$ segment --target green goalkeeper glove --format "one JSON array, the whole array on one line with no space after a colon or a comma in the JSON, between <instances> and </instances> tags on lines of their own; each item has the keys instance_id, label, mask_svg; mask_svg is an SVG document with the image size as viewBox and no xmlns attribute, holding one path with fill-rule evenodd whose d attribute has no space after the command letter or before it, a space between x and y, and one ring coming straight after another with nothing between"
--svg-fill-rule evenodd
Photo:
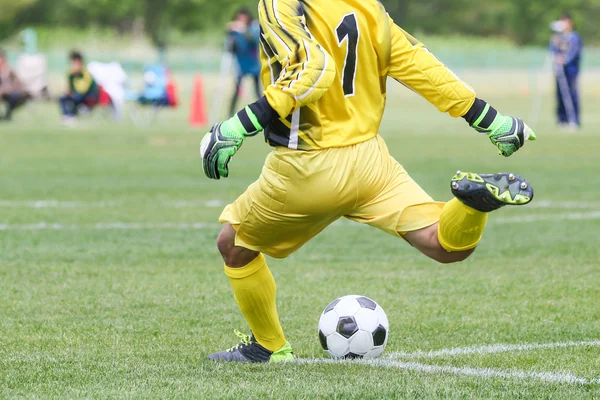
<instances>
[{"instance_id":1,"label":"green goalkeeper glove","mask_svg":"<svg viewBox=\"0 0 600 400\"><path fill-rule=\"evenodd\" d=\"M204 172L208 178L219 180L221 177L226 178L229 174L229 162L239 149L246 138L257 134L263 129L256 116L250 108L251 107L247 107L233 117L226 121L215 125L203 138L200 145L200 155L202 159Z\"/></svg>"},{"instance_id":2,"label":"green goalkeeper glove","mask_svg":"<svg viewBox=\"0 0 600 400\"><path fill-rule=\"evenodd\" d=\"M533 130L519 118L511 117L502 115L489 105L478 98L473 108L477 108L475 116L472 113L473 109L469 112L475 120L470 125L479 132L487 134L491 141L499 150L499 154L508 157L523 147L526 141L536 141L536 136Z\"/></svg>"}]
</instances>

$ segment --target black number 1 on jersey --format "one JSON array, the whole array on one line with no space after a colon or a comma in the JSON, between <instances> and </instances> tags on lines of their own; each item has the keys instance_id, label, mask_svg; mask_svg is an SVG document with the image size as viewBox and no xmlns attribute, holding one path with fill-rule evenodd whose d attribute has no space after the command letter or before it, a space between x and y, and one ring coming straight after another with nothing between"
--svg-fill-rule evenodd
<instances>
[{"instance_id":1,"label":"black number 1 on jersey","mask_svg":"<svg viewBox=\"0 0 600 400\"><path fill-rule=\"evenodd\" d=\"M343 90L346 97L350 97L355 95L355 81L357 65L357 54L359 39L359 28L355 13L351 13L344 16L336 29L339 48L347 41L346 55L342 77Z\"/></svg>"}]
</instances>

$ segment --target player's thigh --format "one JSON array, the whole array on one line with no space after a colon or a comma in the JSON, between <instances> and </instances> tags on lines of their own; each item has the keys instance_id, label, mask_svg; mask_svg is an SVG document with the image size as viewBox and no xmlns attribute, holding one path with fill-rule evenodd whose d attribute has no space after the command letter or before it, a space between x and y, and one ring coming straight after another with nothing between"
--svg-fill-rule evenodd
<instances>
[{"instance_id":1,"label":"player's thigh","mask_svg":"<svg viewBox=\"0 0 600 400\"><path fill-rule=\"evenodd\" d=\"M326 164L335 165L336 153L332 154L333 160L327 160L327 155L314 154L310 155L289 153L283 150L272 152L268 157L260 177L233 203L227 206L220 217L220 222L231 224L237 231L234 245L261 252L277 258L287 257L302 246L345 213L344 204L349 204L355 201L330 183L331 174L323 173Z\"/></svg>"},{"instance_id":2,"label":"player's thigh","mask_svg":"<svg viewBox=\"0 0 600 400\"><path fill-rule=\"evenodd\" d=\"M370 173L374 176L371 180L378 183L369 187L370 193L366 193L364 201L350 213L346 217L357 222L367 224L395 236L402 236L408 232L417 231L433 225L438 222L444 203L435 201L413 180L402 166L387 153L387 149L381 139L380 145L381 159L370 165Z\"/></svg>"}]
</instances>

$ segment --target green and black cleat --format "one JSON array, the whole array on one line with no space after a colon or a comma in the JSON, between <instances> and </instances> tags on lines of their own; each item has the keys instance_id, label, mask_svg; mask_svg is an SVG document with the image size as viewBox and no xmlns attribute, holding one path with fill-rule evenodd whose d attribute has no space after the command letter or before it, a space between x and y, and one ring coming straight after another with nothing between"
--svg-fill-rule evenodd
<instances>
[{"instance_id":1,"label":"green and black cleat","mask_svg":"<svg viewBox=\"0 0 600 400\"><path fill-rule=\"evenodd\" d=\"M206 356L209 360L225 362L239 362L262 363L273 363L294 361L294 356L291 345L287 342L280 350L273 352L269 351L258 343L253 336L245 335L237 330L233 331L242 341L232 348Z\"/></svg>"},{"instance_id":2,"label":"green and black cleat","mask_svg":"<svg viewBox=\"0 0 600 400\"><path fill-rule=\"evenodd\" d=\"M486 174L465 173L458 171L451 181L451 188L453 195L466 205L482 212L490 212L507 205L525 205L531 202L534 196L534 191L530 184L524 179L517 175L510 173Z\"/></svg>"}]
</instances>

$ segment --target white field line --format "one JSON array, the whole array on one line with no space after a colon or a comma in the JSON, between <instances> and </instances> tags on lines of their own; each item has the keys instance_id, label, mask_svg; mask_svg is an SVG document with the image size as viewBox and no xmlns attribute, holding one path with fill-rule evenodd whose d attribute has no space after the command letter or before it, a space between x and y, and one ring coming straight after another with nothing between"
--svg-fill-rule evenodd
<instances>
[{"instance_id":1,"label":"white field line","mask_svg":"<svg viewBox=\"0 0 600 400\"><path fill-rule=\"evenodd\" d=\"M54 208L64 208L68 209L77 208L102 208L113 207L121 205L123 203L116 201L100 201L92 202L70 201L46 200L17 201L9 200L0 200L0 207L5 208L29 208L33 209Z\"/></svg>"},{"instance_id":2,"label":"white field line","mask_svg":"<svg viewBox=\"0 0 600 400\"><path fill-rule=\"evenodd\" d=\"M390 354L387 358L398 359L436 358L443 357L469 355L478 354L476 355L510 352L529 351L541 349L553 349L579 347L600 347L600 340L592 340L588 341L576 341L548 343L518 344L499 344L479 346L454 348L443 349L431 351L401 352L395 352Z\"/></svg>"},{"instance_id":3,"label":"white field line","mask_svg":"<svg viewBox=\"0 0 600 400\"><path fill-rule=\"evenodd\" d=\"M397 368L408 371L414 371L429 374L451 374L463 376L469 376L481 378L493 378L520 379L524 380L531 379L549 383L578 384L582 385L591 384L600 384L600 379L590 379L579 377L567 372L563 373L553 372L531 372L515 370L503 370L487 368L455 367L424 364L415 362L407 362L381 359L377 360L363 360L351 361L323 359L299 359L298 362L302 364L340 364L353 363L377 367Z\"/></svg>"},{"instance_id":4,"label":"white field line","mask_svg":"<svg viewBox=\"0 0 600 400\"><path fill-rule=\"evenodd\" d=\"M502 224L523 223L552 220L553 221L571 221L592 220L596 220L600 219L600 211L592 211L583 213L579 212L577 213L567 213L547 215L524 215L516 217L509 217L492 219L491 222L495 224Z\"/></svg>"},{"instance_id":5,"label":"white field line","mask_svg":"<svg viewBox=\"0 0 600 400\"><path fill-rule=\"evenodd\" d=\"M18 208L41 209L49 208L68 209L108 208L113 208L122 206L129 203L121 201L74 201L42 200L19 201L11 200L0 200L0 208ZM153 206L171 208L193 208L200 207L213 208L222 207L228 203L220 200L168 200L162 201L160 200L155 202L149 202L148 205ZM137 203L130 202L132 205Z\"/></svg>"},{"instance_id":6,"label":"white field line","mask_svg":"<svg viewBox=\"0 0 600 400\"><path fill-rule=\"evenodd\" d=\"M583 384L600 384L600 379L589 379L576 376L568 372L539 372L512 370L503 370L487 368L460 367L426 364L410 361L399 361L398 358L411 359L426 358L430 359L444 357L478 354L491 354L507 352L528 351L540 349L551 349L581 347L600 347L600 340L591 340L587 341L577 341L546 343L520 344L501 344L454 348L431 351L401 352L395 352L382 359L372 360L360 360L352 361L325 359L299 359L298 362L304 364L339 364L351 362L376 367L383 367L394 368L431 374L450 374L483 378L528 379L533 379L550 383Z\"/></svg>"},{"instance_id":7,"label":"white field line","mask_svg":"<svg viewBox=\"0 0 600 400\"><path fill-rule=\"evenodd\" d=\"M160 204L161 206L165 206L173 208L194 208L198 207L217 208L225 206L227 202L219 200L210 200L206 201L202 200L203 201L197 200L170 200L168 201L161 201Z\"/></svg>"},{"instance_id":8,"label":"white field line","mask_svg":"<svg viewBox=\"0 0 600 400\"><path fill-rule=\"evenodd\" d=\"M580 201L552 201L542 200L538 201L534 200L531 204L526 207L531 208L543 208L566 209L600 209L600 202Z\"/></svg>"},{"instance_id":9,"label":"white field line","mask_svg":"<svg viewBox=\"0 0 600 400\"><path fill-rule=\"evenodd\" d=\"M53 230L57 231L68 230L195 230L216 229L222 225L215 223L211 224L199 222L193 223L135 223L115 222L101 223L86 225L75 225L73 224L67 225L56 223L47 223L43 222L35 224L0 224L0 231L34 231Z\"/></svg>"}]
</instances>

